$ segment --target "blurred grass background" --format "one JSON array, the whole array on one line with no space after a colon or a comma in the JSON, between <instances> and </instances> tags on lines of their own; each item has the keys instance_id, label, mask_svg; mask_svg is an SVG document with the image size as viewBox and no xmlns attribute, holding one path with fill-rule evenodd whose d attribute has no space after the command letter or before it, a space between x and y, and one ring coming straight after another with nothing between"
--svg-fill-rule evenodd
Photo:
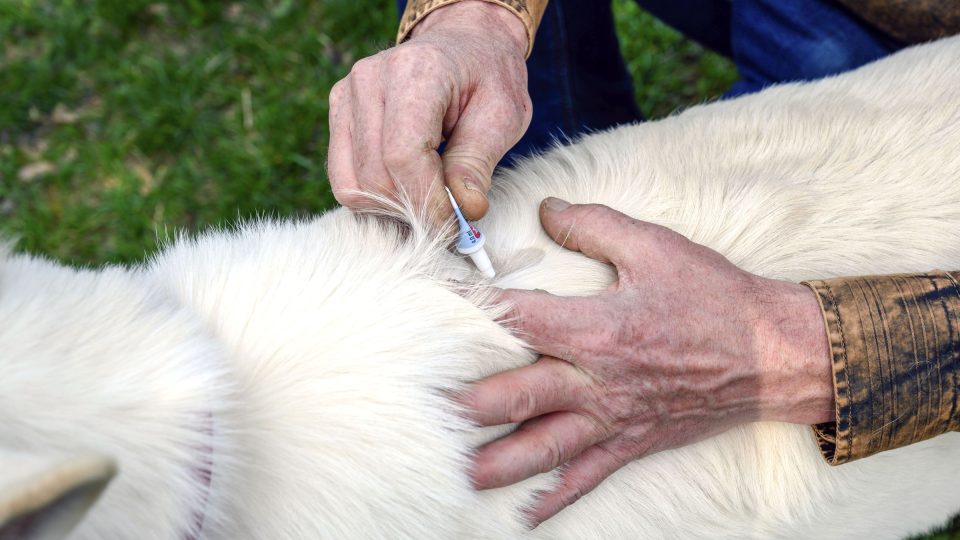
<instances>
[{"instance_id":1,"label":"blurred grass background","mask_svg":"<svg viewBox=\"0 0 960 540\"><path fill-rule=\"evenodd\" d=\"M325 177L328 90L347 72L354 61L390 45L397 25L393 1L324 0L311 2L285 0L238 2L191 0L168 2L133 0L0 0L0 236L18 239L18 248L78 264L137 261L177 230L195 230L256 215L289 216L316 213L335 204ZM730 61L706 51L641 11L631 0L614 0L618 31L641 109L651 119L720 95L737 77ZM940 540L960 540L960 520L949 529L928 537Z\"/></svg>"},{"instance_id":2,"label":"blurred grass background","mask_svg":"<svg viewBox=\"0 0 960 540\"><path fill-rule=\"evenodd\" d=\"M392 44L397 18L393 1L359 2L354 0L226 2L193 0L178 2L99 0L0 0L0 235L16 238L20 249L46 254L74 263L124 262L142 258L175 230L193 230L258 214L285 216L318 212L335 204L325 177L328 90L347 72L354 61ZM643 111L652 118L720 94L736 77L731 63L702 49L640 11L630 0L615 0L618 24Z\"/></svg>"}]
</instances>

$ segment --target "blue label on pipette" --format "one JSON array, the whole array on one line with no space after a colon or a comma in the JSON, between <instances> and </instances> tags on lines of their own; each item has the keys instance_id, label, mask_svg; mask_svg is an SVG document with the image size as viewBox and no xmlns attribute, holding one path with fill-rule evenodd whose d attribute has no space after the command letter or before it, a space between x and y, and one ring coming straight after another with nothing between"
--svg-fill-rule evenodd
<instances>
[{"instance_id":1,"label":"blue label on pipette","mask_svg":"<svg viewBox=\"0 0 960 540\"><path fill-rule=\"evenodd\" d=\"M482 237L481 232L474 227L473 225L466 221L459 208L448 189L447 191L454 211L458 221L460 232L458 236L458 242L457 246L459 250L469 250L477 245L481 241Z\"/></svg>"}]
</instances>

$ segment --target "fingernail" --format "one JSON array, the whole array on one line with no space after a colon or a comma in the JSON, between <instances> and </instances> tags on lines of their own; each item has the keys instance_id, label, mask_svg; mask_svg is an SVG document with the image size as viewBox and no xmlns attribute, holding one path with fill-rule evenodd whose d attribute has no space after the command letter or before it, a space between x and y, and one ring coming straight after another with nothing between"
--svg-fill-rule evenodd
<instances>
[{"instance_id":1,"label":"fingernail","mask_svg":"<svg viewBox=\"0 0 960 540\"><path fill-rule=\"evenodd\" d=\"M477 192L483 194L483 191L479 183L473 178L465 175L462 179L462 182L465 189Z\"/></svg>"},{"instance_id":2,"label":"fingernail","mask_svg":"<svg viewBox=\"0 0 960 540\"><path fill-rule=\"evenodd\" d=\"M560 212L566 209L570 206L570 203L558 198L548 197L541 203L545 208L553 212Z\"/></svg>"}]
</instances>

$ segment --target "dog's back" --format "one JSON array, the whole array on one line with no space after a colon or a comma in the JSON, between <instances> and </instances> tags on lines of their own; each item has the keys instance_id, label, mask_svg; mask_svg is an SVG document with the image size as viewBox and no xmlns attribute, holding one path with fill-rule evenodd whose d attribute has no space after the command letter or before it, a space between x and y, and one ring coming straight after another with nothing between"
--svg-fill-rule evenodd
<instances>
[{"instance_id":1,"label":"dog's back","mask_svg":"<svg viewBox=\"0 0 960 540\"><path fill-rule=\"evenodd\" d=\"M201 436L178 473L190 482L158 483L142 467L185 454L161 439L119 456L120 474L77 533L91 539L119 520L148 524L155 537L280 538L344 537L483 538L788 537L900 537L925 530L960 509L960 435L952 434L832 469L821 460L809 426L750 424L694 445L653 455L630 464L571 507L528 534L518 510L554 479L548 474L499 491L474 492L467 477L469 450L506 429L475 429L462 419L450 395L478 377L533 361L534 355L493 319L502 312L490 304L486 286L466 262L444 250L422 228L337 210L311 222L258 223L175 243L129 279L184 321L178 339L207 347L195 363L187 353L174 362L189 374L216 373L211 396L193 397L186 423ZM717 250L752 273L792 280L838 275L960 268L960 38L910 50L849 75L811 84L782 86L748 98L700 107L663 121L601 133L520 165L496 181L489 215L481 224L500 275L495 286L544 289L560 294L590 294L603 289L613 277L611 268L556 246L540 229L535 208L543 196L607 204L640 219L661 223ZM150 371L113 359L108 364L127 376L107 386L95 379L96 421L127 423L116 392L154 385ZM16 343L21 358L0 358L0 399L24 393L24 386L3 384L33 352L57 345L53 330L28 339L0 326L0 347ZM94 344L112 342L163 323L131 315L93 333L75 329ZM152 494L185 501L179 514L151 520L141 514ZM82 369L72 358L95 350L59 350L42 357L50 370ZM30 403L37 420L87 414L86 410L59 410L53 399ZM50 436L32 438L20 428L0 439L19 448L58 445ZM141 347L137 362L163 372L167 352ZM108 308L86 302L54 307L69 313L96 313ZM18 312L0 280L0 321ZM132 489L147 501L139 507L110 494ZM168 409L165 395L144 393L142 405ZM55 386L34 369L22 384ZM39 312L30 319L39 328L58 327ZM52 295L18 300L42 308ZM114 453L103 446L74 449ZM87 417L83 429L98 429Z\"/></svg>"}]
</instances>

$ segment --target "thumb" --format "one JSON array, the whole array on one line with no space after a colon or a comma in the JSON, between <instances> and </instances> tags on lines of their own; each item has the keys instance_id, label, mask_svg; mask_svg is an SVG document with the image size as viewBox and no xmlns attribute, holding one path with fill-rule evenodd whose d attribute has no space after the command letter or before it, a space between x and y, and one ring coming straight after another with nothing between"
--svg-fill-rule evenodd
<instances>
[{"instance_id":1,"label":"thumb","mask_svg":"<svg viewBox=\"0 0 960 540\"><path fill-rule=\"evenodd\" d=\"M477 105L466 109L461 115L449 138L446 148L442 156L444 180L458 202L465 217L469 220L476 220L482 218L488 210L487 194L491 185L494 168L507 151L518 141L524 130L524 122L522 118L514 119L504 119L497 114L499 107L484 107ZM503 126L505 120L509 125Z\"/></svg>"},{"instance_id":2,"label":"thumb","mask_svg":"<svg viewBox=\"0 0 960 540\"><path fill-rule=\"evenodd\" d=\"M582 252L591 258L621 266L631 254L629 248L625 246L632 235L638 233L637 229L642 223L606 206L597 204L573 205L558 198L548 197L540 204L540 218L543 228L554 241L568 249Z\"/></svg>"}]
</instances>

